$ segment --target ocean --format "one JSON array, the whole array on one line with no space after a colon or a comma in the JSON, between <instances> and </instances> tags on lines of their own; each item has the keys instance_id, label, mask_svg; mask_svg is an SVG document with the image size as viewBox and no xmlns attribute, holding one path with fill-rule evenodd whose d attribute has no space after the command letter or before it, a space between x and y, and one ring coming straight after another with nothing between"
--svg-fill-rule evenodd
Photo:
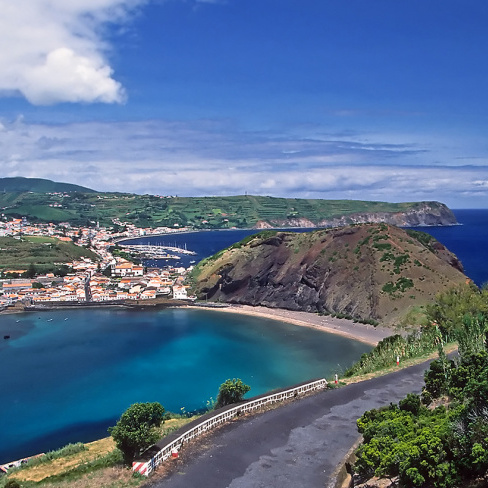
<instances>
[{"instance_id":1,"label":"ocean","mask_svg":"<svg viewBox=\"0 0 488 488\"><path fill-rule=\"evenodd\" d=\"M488 282L488 209L464 210L453 210L460 225L456 226L443 227L415 228L429 233L433 236L455 254L462 262L466 275L472 279L479 287Z\"/></svg>"},{"instance_id":2,"label":"ocean","mask_svg":"<svg viewBox=\"0 0 488 488\"><path fill-rule=\"evenodd\" d=\"M204 408L211 397L215 398L220 384L228 378L239 377L252 387L251 396L313 378L339 374L369 349L367 345L315 330L269 320L198 310L129 311L118 309L77 310L0 316L0 337L10 334L11 339L0 342L0 368L2 380L0 463L61 447L69 442L90 441L107 435L107 430L127 407L136 402L160 401L167 410L179 413ZM480 285L488 281L488 210L455 210L460 226L420 228L437 238L461 259L467 275ZM182 265L208 256L256 231L236 230L232 231L212 231L146 238L145 242L183 245L196 252L196 256L182 256Z\"/></svg>"},{"instance_id":3,"label":"ocean","mask_svg":"<svg viewBox=\"0 0 488 488\"><path fill-rule=\"evenodd\" d=\"M488 209L476 210L464 210L453 210L460 225L444 227L419 227L414 229L429 233L442 243L449 249L456 254L463 264L466 274L479 286L488 281L488 213ZM176 234L168 236L154 236L124 241L128 243L141 243L171 245L182 247L186 245L187 249L196 252L196 256L180 255L181 259L177 261L173 260L165 260L145 261L146 265L151 266L178 265L178 263L186 267L190 265L190 261L198 261L214 254L220 250L256 232L256 230L218 230ZM292 229L298 232L308 232L314 229Z\"/></svg>"}]
</instances>

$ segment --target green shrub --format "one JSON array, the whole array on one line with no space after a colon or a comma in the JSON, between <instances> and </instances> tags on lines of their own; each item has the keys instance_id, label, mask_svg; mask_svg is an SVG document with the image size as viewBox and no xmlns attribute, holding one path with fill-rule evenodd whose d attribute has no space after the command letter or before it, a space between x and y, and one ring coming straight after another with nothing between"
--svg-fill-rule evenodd
<instances>
[{"instance_id":1,"label":"green shrub","mask_svg":"<svg viewBox=\"0 0 488 488\"><path fill-rule=\"evenodd\" d=\"M115 426L108 429L118 448L123 452L125 460L129 463L137 456L159 439L159 435L155 428L160 426L164 418L164 409L158 402L148 403L136 403L132 405L123 413Z\"/></svg>"},{"instance_id":2,"label":"green shrub","mask_svg":"<svg viewBox=\"0 0 488 488\"><path fill-rule=\"evenodd\" d=\"M216 402L215 403L215 408L220 408L224 406L242 401L244 396L251 388L250 386L243 383L242 380L233 378L235 379L228 379L220 386Z\"/></svg>"},{"instance_id":3,"label":"green shrub","mask_svg":"<svg viewBox=\"0 0 488 488\"><path fill-rule=\"evenodd\" d=\"M378 250L390 250L392 247L393 246L389 243L379 243L377 242L373 244L373 247Z\"/></svg>"}]
</instances>

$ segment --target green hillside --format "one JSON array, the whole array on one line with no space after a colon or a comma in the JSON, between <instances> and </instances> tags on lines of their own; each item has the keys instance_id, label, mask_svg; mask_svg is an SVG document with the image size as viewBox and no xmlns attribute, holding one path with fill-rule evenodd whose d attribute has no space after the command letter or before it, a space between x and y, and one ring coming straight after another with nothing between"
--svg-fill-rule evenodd
<instances>
[{"instance_id":1,"label":"green hillside","mask_svg":"<svg viewBox=\"0 0 488 488\"><path fill-rule=\"evenodd\" d=\"M141 227L175 227L190 226L196 229L249 228L262 225L276 227L307 227L327 225L326 221L356 214L375 214L387 212L392 215L407 214L411 215L428 213L434 215L431 225L456 224L455 218L445 206L437 202L395 203L342 200L290 199L261 196L193 197L165 197L119 193L91 193L76 191L70 193L54 194L35 192L0 192L0 210L7 216L19 218L24 216L33 222L51 222L56 223L67 221L75 225L93 225L96 221L105 226L111 226L114 218ZM423 225L414 221L404 223L401 218L399 222L389 222L396 225Z\"/></svg>"},{"instance_id":2,"label":"green hillside","mask_svg":"<svg viewBox=\"0 0 488 488\"><path fill-rule=\"evenodd\" d=\"M384 224L363 224L353 226L302 233L267 230L243 240L200 262L194 269L192 275L194 293L198 298L212 301L333 314L386 324L400 323L407 315L430 303L437 294L453 286L465 283L466 279L460 261L440 243L432 237L420 232L411 232Z\"/></svg>"},{"instance_id":3,"label":"green hillside","mask_svg":"<svg viewBox=\"0 0 488 488\"><path fill-rule=\"evenodd\" d=\"M27 269L30 265L35 265L37 271L42 272L55 269L65 263L81 257L89 257L95 261L99 258L92 252L71 242L63 242L56 238L47 237L25 236L20 239L8 237L0 237L0 270L13 269Z\"/></svg>"},{"instance_id":4,"label":"green hillside","mask_svg":"<svg viewBox=\"0 0 488 488\"><path fill-rule=\"evenodd\" d=\"M94 190L81 186L73 184L56 182L47 179L18 177L5 177L0 179L0 191L7 192L36 192L40 193L57 192L72 192L76 191L88 193L93 193Z\"/></svg>"}]
</instances>

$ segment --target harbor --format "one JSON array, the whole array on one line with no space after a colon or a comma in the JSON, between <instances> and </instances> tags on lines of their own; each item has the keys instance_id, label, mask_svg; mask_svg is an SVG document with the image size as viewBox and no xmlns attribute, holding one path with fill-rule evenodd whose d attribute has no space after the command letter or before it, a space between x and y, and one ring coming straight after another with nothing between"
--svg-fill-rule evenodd
<instances>
[{"instance_id":1,"label":"harbor","mask_svg":"<svg viewBox=\"0 0 488 488\"><path fill-rule=\"evenodd\" d=\"M185 244L184 248L175 245L153 244L154 245L146 244L119 244L121 248L141 259L171 259L178 260L182 258L177 254L192 255L196 255L196 252L187 249Z\"/></svg>"}]
</instances>

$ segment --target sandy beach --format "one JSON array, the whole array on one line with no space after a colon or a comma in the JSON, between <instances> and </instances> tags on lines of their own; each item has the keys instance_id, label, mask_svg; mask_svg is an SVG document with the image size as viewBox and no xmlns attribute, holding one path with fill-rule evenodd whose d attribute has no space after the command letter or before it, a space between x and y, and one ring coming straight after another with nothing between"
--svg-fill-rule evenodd
<instances>
[{"instance_id":1,"label":"sandy beach","mask_svg":"<svg viewBox=\"0 0 488 488\"><path fill-rule=\"evenodd\" d=\"M268 308L263 306L255 306L230 304L220 307L200 305L189 305L188 302L177 304L173 301L168 302L165 298L165 305L171 307L175 306L214 311L247 315L291 323L299 326L312 327L330 333L341 335L373 346L383 339L395 333L393 329L365 324L355 323L351 320L334 318L329 316L321 316L315 313ZM143 308L162 305L157 299L133 305ZM14 307L0 312L1 314L18 313L24 313L25 309ZM96 307L120 307L128 304L112 304L98 303L91 306ZM70 304L62 309L68 310L72 308L85 308L83 305ZM44 311L62 308L54 306Z\"/></svg>"},{"instance_id":2,"label":"sandy beach","mask_svg":"<svg viewBox=\"0 0 488 488\"><path fill-rule=\"evenodd\" d=\"M395 333L393 330L385 327L356 323L350 320L333 318L329 316L319 316L318 314L299 311L293 311L281 309L274 309L260 306L256 307L245 305L231 305L219 308L201 306L189 308L203 309L228 313L234 313L255 316L290 323L301 326L317 328L326 332L336 334L363 342L374 346L383 339Z\"/></svg>"}]
</instances>

